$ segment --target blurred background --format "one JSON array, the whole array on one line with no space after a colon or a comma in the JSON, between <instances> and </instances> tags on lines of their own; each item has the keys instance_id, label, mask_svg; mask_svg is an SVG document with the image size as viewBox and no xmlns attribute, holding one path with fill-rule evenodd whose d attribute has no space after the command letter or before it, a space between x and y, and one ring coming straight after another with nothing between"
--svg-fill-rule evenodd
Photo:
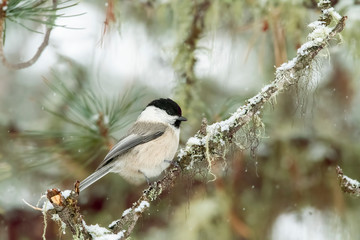
<instances>
[{"instance_id":1,"label":"blurred background","mask_svg":"<svg viewBox=\"0 0 360 240\"><path fill-rule=\"evenodd\" d=\"M41 239L44 231L44 219L42 213L24 204L23 199L35 206L44 192L49 188L72 189L75 181L83 179L95 170L112 144L124 134L139 113L150 100L160 97L171 97L179 103L189 121L182 125L181 145L197 131L204 117L211 123L227 118L230 113L274 79L275 67L293 58L311 30L307 25L317 19L320 14L315 0L276 0L272 1L250 0L158 0L58 1L58 11L52 11L50 1L3 1L2 13L6 12L3 53L9 62L23 62L33 56L44 38L45 24L53 27L48 46L34 64L18 71L0 64L0 240ZM342 193L338 185L335 166L340 165L349 177L360 179L360 111L359 76L360 2L356 0L332 0L331 5L342 15L348 15L346 27L338 40L322 51L316 61L310 78L302 79L302 84L279 94L273 104L268 104L261 115L263 126L257 133L257 141L248 143L245 137L252 126L246 126L238 135L238 142L211 168L217 179L205 172L183 172L175 187L161 197L139 221L131 239L359 239L360 200ZM146 186L133 187L117 176L111 173L80 194L81 211L87 223L106 226L116 219L139 197ZM69 232L63 233L55 223L47 219L46 239L72 239Z\"/></svg>"}]
</instances>

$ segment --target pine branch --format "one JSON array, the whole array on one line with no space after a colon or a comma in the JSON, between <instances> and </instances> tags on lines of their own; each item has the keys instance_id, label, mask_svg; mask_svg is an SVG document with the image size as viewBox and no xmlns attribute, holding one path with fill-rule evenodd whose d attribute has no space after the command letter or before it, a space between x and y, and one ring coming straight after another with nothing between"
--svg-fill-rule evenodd
<instances>
[{"instance_id":1,"label":"pine branch","mask_svg":"<svg viewBox=\"0 0 360 240\"><path fill-rule=\"evenodd\" d=\"M330 7L329 1L323 0L319 5L322 11L319 21L313 22L314 30L308 36L309 41L302 45L299 49L295 58L277 68L275 78L271 83L266 86L256 95L248 100L246 104L239 107L235 113L226 120L209 125L204 121L199 131L193 137L188 140L185 148L181 149L177 157L177 163L169 169L163 179L154 183L145 190L140 198L128 209L124 211L121 218L113 223L109 226L112 230L112 234L118 234L119 239L128 237L132 232L138 220L141 216L150 206L150 202L154 201L160 196L162 192L170 190L174 186L176 178L180 175L181 171L185 171L194 168L196 164L207 160L211 165L211 155L222 150L234 141L235 136L237 132L254 118L259 118L260 110L276 96L280 93L299 83L303 79L311 73L311 66L319 52L327 46L330 40L335 38L344 28L347 17L341 17ZM84 233L84 236L95 235L89 231ZM335 25L333 28L327 27L335 21ZM70 220L60 216L65 223ZM108 231L102 228L95 232ZM73 215L76 216L76 210Z\"/></svg>"},{"instance_id":2,"label":"pine branch","mask_svg":"<svg viewBox=\"0 0 360 240\"><path fill-rule=\"evenodd\" d=\"M9 69L13 69L17 70L29 67L35 63L39 58L44 50L48 44L50 36L52 30L52 26L47 27L44 37L43 41L34 55L31 59L25 62L19 63L13 64L15 63L10 63L6 58L4 54L4 48L3 50L4 44L4 40L3 36L4 32L4 25L6 13L5 14L5 10L0 16L0 57L4 66L8 67ZM52 9L55 10L57 6L57 0L53 0L53 5ZM3 10L1 9L0 9L1 12ZM54 17L49 17L52 18Z\"/></svg>"},{"instance_id":3,"label":"pine branch","mask_svg":"<svg viewBox=\"0 0 360 240\"><path fill-rule=\"evenodd\" d=\"M135 103L141 98L141 94L138 89L125 90L115 95L103 91L86 81L91 81L91 77L85 72L84 68L75 62L70 61L73 71L68 71L54 70L50 81L45 78L45 82L51 90L51 94L46 99L42 109L54 117L47 129L36 131L27 131L20 135L26 139L31 139L31 144L35 143L37 147L27 151L27 159L37 158L41 155L42 160L40 165L46 163L50 164L59 163L67 169L67 175L76 175L84 177L88 174L84 168L75 167L80 164L84 166L105 154L112 146L114 142L112 135L130 123L131 116L138 111ZM67 84L60 80L60 76L68 80ZM39 161L30 161L34 163L39 164ZM29 167L29 161L25 165Z\"/></svg>"},{"instance_id":4,"label":"pine branch","mask_svg":"<svg viewBox=\"0 0 360 240\"><path fill-rule=\"evenodd\" d=\"M58 0L52 0L52 6L47 7L41 6L47 2L47 0L35 1L21 1L15 0L11 1L5 0L0 5L0 57L3 65L10 69L18 70L32 66L39 58L45 49L48 45L51 32L54 26L58 26L55 23L55 19L63 15L57 15L56 11L74 6L78 3L76 3L60 7L59 4L67 3L68 1L58 3ZM4 53L5 25L5 20L7 19L14 22L19 24L29 30L37 32L31 29L30 29L16 19L21 19L40 23L46 25L46 29L43 40L35 53L32 58L27 61L19 63L12 63L8 61ZM42 20L45 18L47 20Z\"/></svg>"}]
</instances>

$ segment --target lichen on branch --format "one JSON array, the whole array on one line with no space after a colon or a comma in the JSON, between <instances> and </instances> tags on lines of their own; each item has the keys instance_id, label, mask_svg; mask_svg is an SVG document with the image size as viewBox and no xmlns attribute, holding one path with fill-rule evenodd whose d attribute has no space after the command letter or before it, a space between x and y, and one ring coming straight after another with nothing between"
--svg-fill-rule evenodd
<instances>
[{"instance_id":1,"label":"lichen on branch","mask_svg":"<svg viewBox=\"0 0 360 240\"><path fill-rule=\"evenodd\" d=\"M47 204L43 205L46 207L44 210L52 216L52 219L66 225L66 227L70 229L73 235L77 239L91 239L90 233L86 230L84 222L80 213L80 209L78 205L79 187L79 181L77 181L75 185L75 190L73 191L67 190L62 192L57 189L51 189L47 191L47 197L51 204L52 204L53 208L48 210Z\"/></svg>"},{"instance_id":2,"label":"lichen on branch","mask_svg":"<svg viewBox=\"0 0 360 240\"><path fill-rule=\"evenodd\" d=\"M341 189L344 193L347 193L353 196L360 197L360 182L354 179L349 178L348 176L344 175L342 170L338 165L336 168L337 175Z\"/></svg>"}]
</instances>

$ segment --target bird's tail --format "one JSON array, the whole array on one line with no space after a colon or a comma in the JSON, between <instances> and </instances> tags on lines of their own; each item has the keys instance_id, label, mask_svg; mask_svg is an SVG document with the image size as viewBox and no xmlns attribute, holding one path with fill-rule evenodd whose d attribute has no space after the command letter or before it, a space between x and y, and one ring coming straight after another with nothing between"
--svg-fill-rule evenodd
<instances>
[{"instance_id":1,"label":"bird's tail","mask_svg":"<svg viewBox=\"0 0 360 240\"><path fill-rule=\"evenodd\" d=\"M80 181L79 189L80 193L82 191L95 182L104 176L109 173L112 168L112 166L105 166L101 168L96 170L96 171L81 182Z\"/></svg>"}]
</instances>

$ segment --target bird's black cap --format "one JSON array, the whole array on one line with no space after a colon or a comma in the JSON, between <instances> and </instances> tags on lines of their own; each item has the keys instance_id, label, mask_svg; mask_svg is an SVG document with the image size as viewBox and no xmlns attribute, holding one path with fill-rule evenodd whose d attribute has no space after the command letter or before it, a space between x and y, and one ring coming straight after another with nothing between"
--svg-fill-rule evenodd
<instances>
[{"instance_id":1,"label":"bird's black cap","mask_svg":"<svg viewBox=\"0 0 360 240\"><path fill-rule=\"evenodd\" d=\"M174 101L169 98L165 99L163 98L158 99L154 100L147 105L147 107L150 106L154 106L163 110L167 112L166 113L172 116L177 116L181 117L182 116L182 112L180 106Z\"/></svg>"}]
</instances>

